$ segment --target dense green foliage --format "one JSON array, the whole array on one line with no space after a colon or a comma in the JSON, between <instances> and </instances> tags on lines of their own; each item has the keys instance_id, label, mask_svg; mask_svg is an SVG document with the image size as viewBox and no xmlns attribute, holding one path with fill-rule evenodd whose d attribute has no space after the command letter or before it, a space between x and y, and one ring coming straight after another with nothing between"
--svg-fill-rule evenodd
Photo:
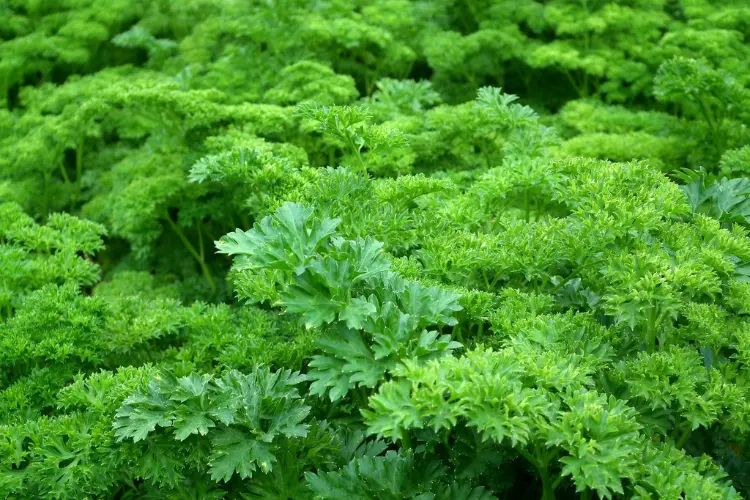
<instances>
[{"instance_id":1,"label":"dense green foliage","mask_svg":"<svg viewBox=\"0 0 750 500\"><path fill-rule=\"evenodd\" d=\"M746 0L191 0L0 0L0 499L56 499L481 500L523 498L750 499L750 5Z\"/></svg>"}]
</instances>

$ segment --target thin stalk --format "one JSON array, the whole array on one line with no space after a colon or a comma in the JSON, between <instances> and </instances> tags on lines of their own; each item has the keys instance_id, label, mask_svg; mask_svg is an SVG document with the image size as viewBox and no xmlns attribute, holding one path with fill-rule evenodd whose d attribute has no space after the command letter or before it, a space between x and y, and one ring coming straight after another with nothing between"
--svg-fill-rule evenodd
<instances>
[{"instance_id":1,"label":"thin stalk","mask_svg":"<svg viewBox=\"0 0 750 500\"><path fill-rule=\"evenodd\" d=\"M523 457L532 465L536 468L539 468L539 464L537 459L532 455L526 451L522 449L518 449L517 452Z\"/></svg>"},{"instance_id":2,"label":"thin stalk","mask_svg":"<svg viewBox=\"0 0 750 500\"><path fill-rule=\"evenodd\" d=\"M709 126L714 134L717 130L717 127L712 115L711 114L709 109L704 100L698 97L697 101L701 110L701 111Z\"/></svg>"},{"instance_id":3,"label":"thin stalk","mask_svg":"<svg viewBox=\"0 0 750 500\"><path fill-rule=\"evenodd\" d=\"M560 483L560 478L553 482L550 476L548 468L548 464L557 454L556 450L551 451L548 455L543 455L541 450L536 446L534 455L522 449L515 450L524 458L538 471L542 484L543 489L542 496L542 500L555 500L554 490Z\"/></svg>"},{"instance_id":4,"label":"thin stalk","mask_svg":"<svg viewBox=\"0 0 750 500\"><path fill-rule=\"evenodd\" d=\"M353 392L361 408L367 408L369 401L369 397L365 388L360 386L360 387L355 388Z\"/></svg>"},{"instance_id":5,"label":"thin stalk","mask_svg":"<svg viewBox=\"0 0 750 500\"><path fill-rule=\"evenodd\" d=\"M460 342L463 342L463 338L462 329L461 329L459 324L457 323L458 324L454 325L451 333L451 338L456 339Z\"/></svg>"},{"instance_id":6,"label":"thin stalk","mask_svg":"<svg viewBox=\"0 0 750 500\"><path fill-rule=\"evenodd\" d=\"M443 439L443 443L446 447L450 448L451 437L451 433L450 428L445 434Z\"/></svg>"},{"instance_id":7,"label":"thin stalk","mask_svg":"<svg viewBox=\"0 0 750 500\"><path fill-rule=\"evenodd\" d=\"M652 309L648 314L647 324L646 329L646 338L647 352L653 353L656 347L656 316L655 309Z\"/></svg>"},{"instance_id":8,"label":"thin stalk","mask_svg":"<svg viewBox=\"0 0 750 500\"><path fill-rule=\"evenodd\" d=\"M218 238L214 235L216 234L212 232L209 227L203 226L202 225L202 230L204 233L205 237L207 237L209 242L214 242L218 240Z\"/></svg>"},{"instance_id":9,"label":"thin stalk","mask_svg":"<svg viewBox=\"0 0 750 500\"><path fill-rule=\"evenodd\" d=\"M484 323L482 320L478 325L477 333L477 337L482 338L484 337Z\"/></svg>"},{"instance_id":10,"label":"thin stalk","mask_svg":"<svg viewBox=\"0 0 750 500\"><path fill-rule=\"evenodd\" d=\"M675 446L679 449L682 449L686 443L690 436L692 432L692 430L688 424L677 441Z\"/></svg>"},{"instance_id":11,"label":"thin stalk","mask_svg":"<svg viewBox=\"0 0 750 500\"><path fill-rule=\"evenodd\" d=\"M401 79L407 79L413 69L414 61L412 60L405 66L404 70L401 75Z\"/></svg>"},{"instance_id":12,"label":"thin stalk","mask_svg":"<svg viewBox=\"0 0 750 500\"><path fill-rule=\"evenodd\" d=\"M555 499L553 482L550 477L547 465L545 464L544 466L539 468L539 472L542 483L543 490L542 495L542 500L553 500Z\"/></svg>"},{"instance_id":13,"label":"thin stalk","mask_svg":"<svg viewBox=\"0 0 750 500\"><path fill-rule=\"evenodd\" d=\"M589 75L584 70L583 75L582 89L583 91L583 97L587 97L589 94Z\"/></svg>"},{"instance_id":14,"label":"thin stalk","mask_svg":"<svg viewBox=\"0 0 750 500\"><path fill-rule=\"evenodd\" d=\"M201 261L205 261L205 256L203 238L202 224L200 220L201 219L198 219L197 224L198 228L199 250L200 259Z\"/></svg>"},{"instance_id":15,"label":"thin stalk","mask_svg":"<svg viewBox=\"0 0 750 500\"><path fill-rule=\"evenodd\" d=\"M555 498L554 491L556 486L552 481L549 472L548 466L550 462L557 454L557 450L551 450L548 454L544 455L542 451L537 446L535 454L537 458L538 468L543 487L542 500L554 500Z\"/></svg>"},{"instance_id":16,"label":"thin stalk","mask_svg":"<svg viewBox=\"0 0 750 500\"><path fill-rule=\"evenodd\" d=\"M490 281L487 275L486 270L487 269L482 269L482 275L484 282L485 286L489 291L490 287Z\"/></svg>"},{"instance_id":17,"label":"thin stalk","mask_svg":"<svg viewBox=\"0 0 750 500\"><path fill-rule=\"evenodd\" d=\"M82 183L81 181L83 169L83 162L84 142L86 138L82 137L75 152L76 156L75 160L76 174L76 192L74 196L74 203L76 203L80 197L82 190Z\"/></svg>"},{"instance_id":18,"label":"thin stalk","mask_svg":"<svg viewBox=\"0 0 750 500\"><path fill-rule=\"evenodd\" d=\"M530 207L529 194L527 189L525 192L524 190L524 207L525 219L528 223L530 220Z\"/></svg>"},{"instance_id":19,"label":"thin stalk","mask_svg":"<svg viewBox=\"0 0 750 500\"><path fill-rule=\"evenodd\" d=\"M584 97L580 88L568 70L562 68L562 70L565 75L578 95L580 97Z\"/></svg>"},{"instance_id":20,"label":"thin stalk","mask_svg":"<svg viewBox=\"0 0 750 500\"><path fill-rule=\"evenodd\" d=\"M407 431L402 432L402 433L400 441L401 441L401 448L405 449L406 450L413 448L412 447L411 439Z\"/></svg>"},{"instance_id":21,"label":"thin stalk","mask_svg":"<svg viewBox=\"0 0 750 500\"><path fill-rule=\"evenodd\" d=\"M552 483L552 488L555 489L561 484L564 478L563 476L558 476L556 480Z\"/></svg>"},{"instance_id":22,"label":"thin stalk","mask_svg":"<svg viewBox=\"0 0 750 500\"><path fill-rule=\"evenodd\" d=\"M42 213L44 222L46 221L49 215L49 187L51 175L50 171L45 171L43 174L43 209Z\"/></svg>"},{"instance_id":23,"label":"thin stalk","mask_svg":"<svg viewBox=\"0 0 750 500\"><path fill-rule=\"evenodd\" d=\"M366 174L367 169L362 158L360 148L356 146L350 138L347 138L347 140L349 147L352 152L356 157L360 168L363 174Z\"/></svg>"},{"instance_id":24,"label":"thin stalk","mask_svg":"<svg viewBox=\"0 0 750 500\"><path fill-rule=\"evenodd\" d=\"M83 166L83 159L84 139L82 137L76 150L76 182L80 182L82 174Z\"/></svg>"},{"instance_id":25,"label":"thin stalk","mask_svg":"<svg viewBox=\"0 0 750 500\"><path fill-rule=\"evenodd\" d=\"M62 176L66 184L70 184L72 182L71 181L64 166L64 162L61 160L59 163L59 169Z\"/></svg>"},{"instance_id":26,"label":"thin stalk","mask_svg":"<svg viewBox=\"0 0 750 500\"><path fill-rule=\"evenodd\" d=\"M165 210L164 218L168 223L174 232L182 242L185 247L197 261L200 266L205 277L212 291L216 292L217 289L212 275L210 270L201 256L201 255L190 242L180 227L174 222Z\"/></svg>"},{"instance_id":27,"label":"thin stalk","mask_svg":"<svg viewBox=\"0 0 750 500\"><path fill-rule=\"evenodd\" d=\"M329 421L334 415L335 411L338 407L340 404L340 400L337 400L332 403L329 408L327 413L327 417L326 417Z\"/></svg>"}]
</instances>

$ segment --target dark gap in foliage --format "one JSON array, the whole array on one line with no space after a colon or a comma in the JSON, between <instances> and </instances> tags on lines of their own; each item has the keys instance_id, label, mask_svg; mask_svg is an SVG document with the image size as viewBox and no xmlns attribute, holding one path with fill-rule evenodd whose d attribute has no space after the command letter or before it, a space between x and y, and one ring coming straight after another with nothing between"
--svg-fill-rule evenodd
<instances>
[{"instance_id":1,"label":"dark gap in foliage","mask_svg":"<svg viewBox=\"0 0 750 500\"><path fill-rule=\"evenodd\" d=\"M25 75L23 81L20 85L21 88L27 86L36 86L45 83L45 76L43 72L38 70L31 73Z\"/></svg>"},{"instance_id":2,"label":"dark gap in foliage","mask_svg":"<svg viewBox=\"0 0 750 500\"><path fill-rule=\"evenodd\" d=\"M104 249L97 253L97 260L101 268L103 277L105 281L122 263L122 256L127 255L130 251L130 244L126 239L113 235L104 236Z\"/></svg>"},{"instance_id":3,"label":"dark gap in foliage","mask_svg":"<svg viewBox=\"0 0 750 500\"><path fill-rule=\"evenodd\" d=\"M520 32L526 37L532 39L546 39L549 41L554 39L554 33L549 31L540 31L531 27L528 21L522 21L517 25Z\"/></svg>"},{"instance_id":4,"label":"dark gap in foliage","mask_svg":"<svg viewBox=\"0 0 750 500\"><path fill-rule=\"evenodd\" d=\"M426 59L423 58L419 58L414 61L410 72L408 78L416 81L425 80L431 80L433 76L434 72L433 68L429 65Z\"/></svg>"},{"instance_id":5,"label":"dark gap in foliage","mask_svg":"<svg viewBox=\"0 0 750 500\"><path fill-rule=\"evenodd\" d=\"M9 111L15 110L20 104L19 96L21 85L17 83L10 86L7 92L7 107Z\"/></svg>"},{"instance_id":6,"label":"dark gap in foliage","mask_svg":"<svg viewBox=\"0 0 750 500\"><path fill-rule=\"evenodd\" d=\"M81 179L77 179L76 164L76 149L69 148L64 151L63 156L63 161L62 166L65 171L67 179L71 182L79 182Z\"/></svg>"},{"instance_id":7,"label":"dark gap in foliage","mask_svg":"<svg viewBox=\"0 0 750 500\"><path fill-rule=\"evenodd\" d=\"M101 368L109 370L115 370L120 366L127 365L138 366L148 363L157 363L167 359L173 354L168 350L171 348L178 348L184 345L186 341L184 332L178 332L174 333L168 332L162 336L148 340L133 346L131 350L123 355L123 353L113 353L110 357L103 360Z\"/></svg>"},{"instance_id":8,"label":"dark gap in foliage","mask_svg":"<svg viewBox=\"0 0 750 500\"><path fill-rule=\"evenodd\" d=\"M664 7L664 11L673 19L677 21L683 22L687 21L685 10L681 0L665 0Z\"/></svg>"},{"instance_id":9,"label":"dark gap in foliage","mask_svg":"<svg viewBox=\"0 0 750 500\"><path fill-rule=\"evenodd\" d=\"M453 26L464 36L472 34L479 30L479 25L471 8L468 4L472 2L472 0L468 0L464 1L458 1L453 3L447 12L454 21Z\"/></svg>"},{"instance_id":10,"label":"dark gap in foliage","mask_svg":"<svg viewBox=\"0 0 750 500\"><path fill-rule=\"evenodd\" d=\"M728 432L717 425L713 425L710 429L699 428L692 432L689 439L685 445L685 451L695 457L699 458L705 453L712 457L718 464L722 466L729 475L732 482L737 490L750 493L750 461L743 456L742 443L738 443Z\"/></svg>"},{"instance_id":11,"label":"dark gap in foliage","mask_svg":"<svg viewBox=\"0 0 750 500\"><path fill-rule=\"evenodd\" d=\"M46 81L59 85L63 84L71 75L84 75L91 72L86 68L86 64L75 65L71 64L69 65L57 65L53 66L47 77Z\"/></svg>"},{"instance_id":12,"label":"dark gap in foliage","mask_svg":"<svg viewBox=\"0 0 750 500\"><path fill-rule=\"evenodd\" d=\"M140 478L137 478L130 481L129 484L124 484L120 485L118 489L114 493L112 497L113 500L122 500L125 498L133 498L134 492L138 491L140 487L146 484L144 479Z\"/></svg>"},{"instance_id":13,"label":"dark gap in foliage","mask_svg":"<svg viewBox=\"0 0 750 500\"><path fill-rule=\"evenodd\" d=\"M571 101L580 97L573 86L567 79L564 73L555 69L548 68L533 70L533 76L530 80L530 85L528 91L528 97L532 99L537 100L541 103L552 113L556 113L566 104Z\"/></svg>"}]
</instances>

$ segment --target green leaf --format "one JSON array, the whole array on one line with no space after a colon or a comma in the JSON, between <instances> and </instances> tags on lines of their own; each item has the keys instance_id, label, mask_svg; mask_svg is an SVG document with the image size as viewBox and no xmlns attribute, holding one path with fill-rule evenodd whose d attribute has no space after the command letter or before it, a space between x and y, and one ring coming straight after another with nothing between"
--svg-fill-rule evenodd
<instances>
[{"instance_id":1,"label":"green leaf","mask_svg":"<svg viewBox=\"0 0 750 500\"><path fill-rule=\"evenodd\" d=\"M238 230L223 237L216 244L219 253L244 257L239 263L240 269L251 266L292 271L299 274L319 245L335 232L340 220L327 219L310 221L313 210L294 203L285 203L273 215L265 217L249 231Z\"/></svg>"},{"instance_id":2,"label":"green leaf","mask_svg":"<svg viewBox=\"0 0 750 500\"><path fill-rule=\"evenodd\" d=\"M309 374L310 379L314 381L310 387L311 394L323 394L330 388L329 396L333 402L346 395L350 389L358 386L375 387L382 379L390 364L376 360L358 331L341 328L326 334L319 342L326 355L315 355L309 365L312 369Z\"/></svg>"},{"instance_id":3,"label":"green leaf","mask_svg":"<svg viewBox=\"0 0 750 500\"><path fill-rule=\"evenodd\" d=\"M115 434L119 442L128 437L136 442L146 439L149 433L153 432L157 426L164 427L171 425L171 421L165 411L169 404L168 398L160 393L153 381L149 386L147 394L137 393L127 398L116 412L116 418L114 424Z\"/></svg>"},{"instance_id":4,"label":"green leaf","mask_svg":"<svg viewBox=\"0 0 750 500\"><path fill-rule=\"evenodd\" d=\"M354 297L344 309L340 312L339 319L345 322L347 327L353 329L359 329L363 328L366 320L377 313L376 297L372 295L368 298L358 297Z\"/></svg>"},{"instance_id":5,"label":"green leaf","mask_svg":"<svg viewBox=\"0 0 750 500\"><path fill-rule=\"evenodd\" d=\"M271 452L271 445L254 440L240 431L230 428L217 433L212 440L213 448L209 461L210 477L215 481L223 480L227 483L236 472L243 479L251 478L258 469L263 473L271 471L276 460L275 456Z\"/></svg>"}]
</instances>

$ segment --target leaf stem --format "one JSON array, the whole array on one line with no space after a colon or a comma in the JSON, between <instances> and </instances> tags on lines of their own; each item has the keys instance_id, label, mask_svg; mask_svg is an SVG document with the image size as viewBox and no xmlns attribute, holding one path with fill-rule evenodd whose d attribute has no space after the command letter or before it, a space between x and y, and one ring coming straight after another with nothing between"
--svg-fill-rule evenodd
<instances>
[{"instance_id":1,"label":"leaf stem","mask_svg":"<svg viewBox=\"0 0 750 500\"><path fill-rule=\"evenodd\" d=\"M198 219L197 224L198 228L199 250L200 259L201 261L205 261L205 256L203 238L202 223L200 219Z\"/></svg>"},{"instance_id":2,"label":"leaf stem","mask_svg":"<svg viewBox=\"0 0 750 500\"><path fill-rule=\"evenodd\" d=\"M212 291L216 292L217 289L211 272L201 254L195 248L190 242L182 230L172 219L166 209L163 218L167 221L171 228L181 241L185 247L197 261L200 266L205 277Z\"/></svg>"},{"instance_id":3,"label":"leaf stem","mask_svg":"<svg viewBox=\"0 0 750 500\"><path fill-rule=\"evenodd\" d=\"M412 446L411 439L408 432L404 430L401 434L401 447L402 449L407 450L412 449Z\"/></svg>"},{"instance_id":4,"label":"leaf stem","mask_svg":"<svg viewBox=\"0 0 750 500\"><path fill-rule=\"evenodd\" d=\"M43 203L42 216L45 222L48 218L49 214L49 187L51 175L50 171L46 170L43 174Z\"/></svg>"},{"instance_id":5,"label":"leaf stem","mask_svg":"<svg viewBox=\"0 0 750 500\"><path fill-rule=\"evenodd\" d=\"M692 431L692 430L688 423L686 427L680 437L676 443L676 447L679 449L682 449L691 435Z\"/></svg>"},{"instance_id":6,"label":"leaf stem","mask_svg":"<svg viewBox=\"0 0 750 500\"><path fill-rule=\"evenodd\" d=\"M530 207L529 194L528 190L524 190L524 209L525 219L528 223L530 220Z\"/></svg>"},{"instance_id":7,"label":"leaf stem","mask_svg":"<svg viewBox=\"0 0 750 500\"><path fill-rule=\"evenodd\" d=\"M59 163L59 169L62 176L66 184L70 184L71 182L64 165L64 161L63 163L62 159Z\"/></svg>"},{"instance_id":8,"label":"leaf stem","mask_svg":"<svg viewBox=\"0 0 750 500\"><path fill-rule=\"evenodd\" d=\"M653 353L656 347L656 313L655 308L652 308L648 314L646 330L646 342L647 352Z\"/></svg>"},{"instance_id":9,"label":"leaf stem","mask_svg":"<svg viewBox=\"0 0 750 500\"><path fill-rule=\"evenodd\" d=\"M550 477L547 465L546 464L538 469L540 474L543 489L542 496L542 500L555 500L554 487Z\"/></svg>"},{"instance_id":10,"label":"leaf stem","mask_svg":"<svg viewBox=\"0 0 750 500\"><path fill-rule=\"evenodd\" d=\"M75 161L76 171L76 192L74 196L73 204L77 203L82 191L82 185L81 181L83 169L83 158L84 144L85 138L81 136L81 138L75 153L76 155Z\"/></svg>"}]
</instances>

